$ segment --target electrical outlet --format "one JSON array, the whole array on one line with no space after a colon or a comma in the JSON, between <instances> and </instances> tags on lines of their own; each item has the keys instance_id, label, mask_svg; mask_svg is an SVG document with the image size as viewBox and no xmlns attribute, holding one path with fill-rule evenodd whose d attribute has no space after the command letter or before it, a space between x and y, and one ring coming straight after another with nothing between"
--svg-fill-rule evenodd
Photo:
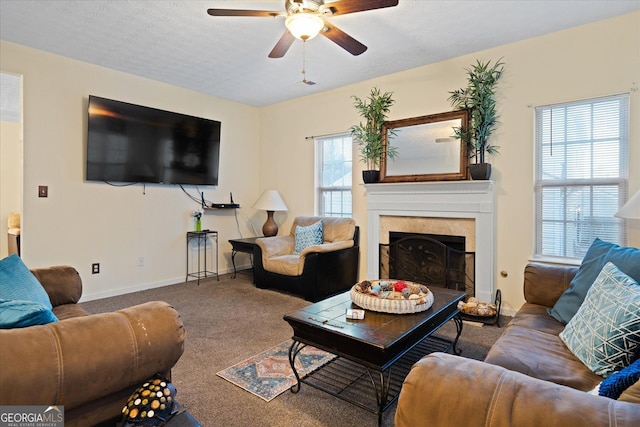
<instances>
[{"instance_id":1,"label":"electrical outlet","mask_svg":"<svg viewBox=\"0 0 640 427\"><path fill-rule=\"evenodd\" d=\"M91 267L92 269L92 274L96 274L100 273L100 264L98 263L93 263Z\"/></svg>"},{"instance_id":2,"label":"electrical outlet","mask_svg":"<svg viewBox=\"0 0 640 427\"><path fill-rule=\"evenodd\" d=\"M145 264L145 258L143 257L139 257L138 260L138 267L143 267Z\"/></svg>"},{"instance_id":3,"label":"electrical outlet","mask_svg":"<svg viewBox=\"0 0 640 427\"><path fill-rule=\"evenodd\" d=\"M42 198L44 198L48 197L48 186L42 186L42 185L38 187L38 196Z\"/></svg>"}]
</instances>

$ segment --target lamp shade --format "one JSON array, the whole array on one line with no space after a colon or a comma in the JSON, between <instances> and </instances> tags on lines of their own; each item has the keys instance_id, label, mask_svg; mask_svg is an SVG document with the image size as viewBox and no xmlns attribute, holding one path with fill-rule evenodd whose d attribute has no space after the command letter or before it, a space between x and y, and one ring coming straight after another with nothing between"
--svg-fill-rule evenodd
<instances>
[{"instance_id":1,"label":"lamp shade","mask_svg":"<svg viewBox=\"0 0 640 427\"><path fill-rule=\"evenodd\" d=\"M277 235L278 227L274 219L274 211L285 211L288 209L277 190L266 190L254 204L252 208L267 211L267 219L262 229L264 237L269 237Z\"/></svg>"},{"instance_id":2,"label":"lamp shade","mask_svg":"<svg viewBox=\"0 0 640 427\"><path fill-rule=\"evenodd\" d=\"M632 198L628 200L623 207L614 214L616 217L628 219L640 219L640 191L638 191Z\"/></svg>"},{"instance_id":3,"label":"lamp shade","mask_svg":"<svg viewBox=\"0 0 640 427\"><path fill-rule=\"evenodd\" d=\"M288 209L286 205L277 190L266 190L254 204L253 208L258 210L273 211L287 211Z\"/></svg>"},{"instance_id":4,"label":"lamp shade","mask_svg":"<svg viewBox=\"0 0 640 427\"><path fill-rule=\"evenodd\" d=\"M301 12L291 15L286 19L285 24L288 29L294 37L305 41L314 38L324 26L324 22L321 17L311 13Z\"/></svg>"}]
</instances>

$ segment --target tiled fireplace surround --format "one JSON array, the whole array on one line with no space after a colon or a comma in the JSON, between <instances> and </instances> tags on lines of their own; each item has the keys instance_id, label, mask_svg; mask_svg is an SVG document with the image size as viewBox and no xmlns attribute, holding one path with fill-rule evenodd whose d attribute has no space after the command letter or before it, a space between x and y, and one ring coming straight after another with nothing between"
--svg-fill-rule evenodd
<instances>
[{"instance_id":1,"label":"tiled fireplace surround","mask_svg":"<svg viewBox=\"0 0 640 427\"><path fill-rule=\"evenodd\" d=\"M388 243L389 231L395 231L462 236L466 238L466 251L474 251L476 260L475 283L476 297L483 301L492 301L494 296L494 200L493 181L443 181L438 182L383 183L366 184L367 198L367 238L368 242L367 259L367 278L378 278L379 252L378 248L380 243Z\"/></svg>"}]
</instances>

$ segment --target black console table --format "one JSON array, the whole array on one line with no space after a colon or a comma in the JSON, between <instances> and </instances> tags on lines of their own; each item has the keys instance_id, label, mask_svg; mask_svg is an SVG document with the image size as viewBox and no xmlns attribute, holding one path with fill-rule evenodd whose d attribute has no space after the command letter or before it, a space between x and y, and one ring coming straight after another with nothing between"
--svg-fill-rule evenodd
<instances>
[{"instance_id":1,"label":"black console table","mask_svg":"<svg viewBox=\"0 0 640 427\"><path fill-rule=\"evenodd\" d=\"M190 277L196 278L198 286L201 278L207 278L214 277L219 281L218 268L218 231L203 230L205 231L189 231L186 235L186 252L187 272L185 281L188 281ZM207 241L210 237L215 243L215 272L207 269ZM190 242L195 239L197 242L197 248L198 252L197 257L197 271L189 272ZM201 259L204 258L204 262L201 267Z\"/></svg>"}]
</instances>

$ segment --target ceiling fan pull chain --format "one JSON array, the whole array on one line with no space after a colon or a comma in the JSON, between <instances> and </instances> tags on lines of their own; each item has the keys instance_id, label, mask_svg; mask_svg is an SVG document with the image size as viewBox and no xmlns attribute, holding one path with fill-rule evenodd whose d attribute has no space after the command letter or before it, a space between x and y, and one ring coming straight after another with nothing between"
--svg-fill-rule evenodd
<instances>
[{"instance_id":1,"label":"ceiling fan pull chain","mask_svg":"<svg viewBox=\"0 0 640 427\"><path fill-rule=\"evenodd\" d=\"M307 41L303 40L302 53L302 68L303 82L306 82L306 42Z\"/></svg>"},{"instance_id":2,"label":"ceiling fan pull chain","mask_svg":"<svg viewBox=\"0 0 640 427\"><path fill-rule=\"evenodd\" d=\"M306 79L306 42L307 41L303 40L302 55L302 73L303 77L302 82L308 85L315 85L316 83L312 81Z\"/></svg>"}]
</instances>

